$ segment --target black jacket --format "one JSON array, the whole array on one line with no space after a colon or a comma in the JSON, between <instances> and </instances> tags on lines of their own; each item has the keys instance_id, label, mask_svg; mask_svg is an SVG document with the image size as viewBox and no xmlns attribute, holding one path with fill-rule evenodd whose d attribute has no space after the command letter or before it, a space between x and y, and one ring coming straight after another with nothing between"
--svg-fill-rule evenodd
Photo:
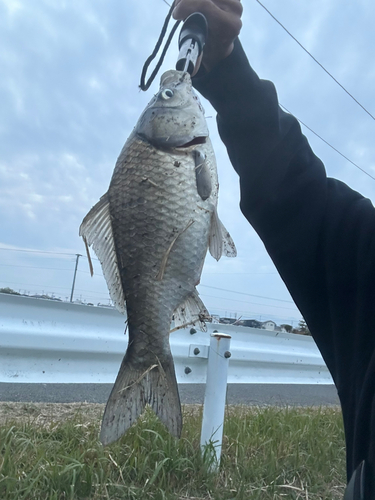
<instances>
[{"instance_id":1,"label":"black jacket","mask_svg":"<svg viewBox=\"0 0 375 500\"><path fill-rule=\"evenodd\" d=\"M194 87L212 103L218 114L217 121L221 137L227 148L230 159L240 178L242 212L258 233L310 329L336 384L342 407L347 447L347 478L364 458L375 469L375 210L372 203L340 181L327 177L322 161L314 155L295 118L280 109L275 88L271 82L260 80L249 64L240 44L237 40L232 54L209 73L194 79Z\"/></svg>"}]
</instances>

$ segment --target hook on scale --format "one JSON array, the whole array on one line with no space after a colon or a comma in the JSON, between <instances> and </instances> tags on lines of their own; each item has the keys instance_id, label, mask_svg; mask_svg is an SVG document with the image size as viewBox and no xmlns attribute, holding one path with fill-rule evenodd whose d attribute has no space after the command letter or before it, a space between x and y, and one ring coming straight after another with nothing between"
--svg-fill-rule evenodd
<instances>
[{"instance_id":1,"label":"hook on scale","mask_svg":"<svg viewBox=\"0 0 375 500\"><path fill-rule=\"evenodd\" d=\"M197 12L190 15L185 21L181 29L179 40L179 54L176 66L176 70L188 72L191 76L193 74L199 57L202 53L206 40L208 32L208 26L206 18L203 14Z\"/></svg>"},{"instance_id":2,"label":"hook on scale","mask_svg":"<svg viewBox=\"0 0 375 500\"><path fill-rule=\"evenodd\" d=\"M204 48L208 33L208 25L206 17L199 12L195 12L188 17L183 24L179 38L179 55L176 65L176 69L180 71L185 71L192 75L196 67L197 62ZM163 49L162 53L156 66L148 80L146 82L146 73L151 62L155 57L161 45L174 7L173 3L164 23L161 33L153 52L148 58L143 66L140 83L141 90L146 91L150 86L162 64L167 50L180 21L177 20L170 33Z\"/></svg>"}]
</instances>

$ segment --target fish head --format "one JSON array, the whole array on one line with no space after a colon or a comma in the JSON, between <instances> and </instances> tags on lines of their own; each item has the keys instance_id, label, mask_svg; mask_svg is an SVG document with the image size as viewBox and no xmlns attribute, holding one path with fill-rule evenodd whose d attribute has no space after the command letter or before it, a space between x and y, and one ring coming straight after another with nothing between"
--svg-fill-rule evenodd
<instances>
[{"instance_id":1,"label":"fish head","mask_svg":"<svg viewBox=\"0 0 375 500\"><path fill-rule=\"evenodd\" d=\"M203 108L193 88L190 75L186 72L171 70L164 73L161 77L160 89L143 112L135 128L136 134L156 147L164 149L187 147L192 145L205 143L209 135Z\"/></svg>"}]
</instances>

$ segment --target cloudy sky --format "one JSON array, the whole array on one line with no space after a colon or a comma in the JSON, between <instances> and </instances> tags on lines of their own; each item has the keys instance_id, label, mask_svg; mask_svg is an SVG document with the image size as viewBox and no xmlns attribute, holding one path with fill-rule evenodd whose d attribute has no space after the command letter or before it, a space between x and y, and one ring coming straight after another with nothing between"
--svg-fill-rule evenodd
<instances>
[{"instance_id":1,"label":"cloudy sky","mask_svg":"<svg viewBox=\"0 0 375 500\"><path fill-rule=\"evenodd\" d=\"M86 253L77 232L81 221L91 207L107 189L116 158L143 109L158 86L157 80L147 93L140 92L138 86L142 65L154 47L168 8L164 0L0 0L0 286L33 293L53 293L64 298L70 296L76 254ZM276 86L281 104L349 159L375 177L375 121L336 84L255 0L247 0L244 4L242 43L254 68L262 78L273 80ZM232 235L238 250L237 259L222 258L218 264L208 255L199 290L204 301L212 313L247 317L296 325L301 317L258 237L240 213L238 181L216 132L215 113L208 103L203 102L217 157L221 190L219 200L220 217ZM316 0L312 2L289 0L264 0L264 4L300 43L371 113L375 116L375 68L373 55L375 4L372 0ZM329 176L339 178L375 202L375 181L355 167L307 129L302 127L315 152L324 161ZM93 279L88 274L87 259L83 256L79 261L75 297L95 303L109 301L99 265ZM177 40L173 41L162 70L173 68L177 57Z\"/></svg>"}]
</instances>

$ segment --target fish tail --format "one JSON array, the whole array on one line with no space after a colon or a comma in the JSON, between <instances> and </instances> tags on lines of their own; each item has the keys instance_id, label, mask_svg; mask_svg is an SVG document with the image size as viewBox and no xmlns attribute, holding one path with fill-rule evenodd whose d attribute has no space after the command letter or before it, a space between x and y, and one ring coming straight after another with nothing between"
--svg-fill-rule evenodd
<instances>
[{"instance_id":1,"label":"fish tail","mask_svg":"<svg viewBox=\"0 0 375 500\"><path fill-rule=\"evenodd\" d=\"M143 412L148 403L172 435L179 438L182 430L182 413L172 354L164 358L163 364L155 356L155 362L146 367L141 366L133 361L131 355L128 350L123 360L116 380L106 406L101 427L100 439L104 446L118 439L131 427Z\"/></svg>"}]
</instances>

